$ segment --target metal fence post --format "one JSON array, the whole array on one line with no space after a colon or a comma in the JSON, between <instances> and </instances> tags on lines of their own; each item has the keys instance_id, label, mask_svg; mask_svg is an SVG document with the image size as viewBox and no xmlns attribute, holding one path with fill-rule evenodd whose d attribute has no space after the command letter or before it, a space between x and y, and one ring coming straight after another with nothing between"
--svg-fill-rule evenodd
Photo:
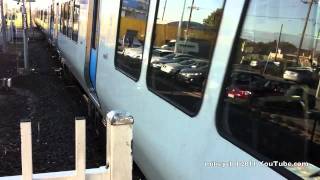
<instances>
[{"instance_id":1,"label":"metal fence post","mask_svg":"<svg viewBox=\"0 0 320 180\"><path fill-rule=\"evenodd\" d=\"M76 132L75 136L76 140L75 139L76 157L76 179L79 180L85 180L86 161L86 121L84 117L76 117L75 120L75 132Z\"/></svg>"},{"instance_id":2,"label":"metal fence post","mask_svg":"<svg viewBox=\"0 0 320 180\"><path fill-rule=\"evenodd\" d=\"M32 180L33 171L32 154L32 135L31 122L28 120L24 120L20 123L21 143L21 153L22 173L22 180Z\"/></svg>"},{"instance_id":3,"label":"metal fence post","mask_svg":"<svg viewBox=\"0 0 320 180\"><path fill-rule=\"evenodd\" d=\"M133 127L134 120L132 116L125 112L116 111L112 111L107 114L106 118L103 123L106 125L107 129L107 168L109 165L110 171L110 179L115 180L132 180L132 166L133 162L132 155L132 149Z\"/></svg>"}]
</instances>

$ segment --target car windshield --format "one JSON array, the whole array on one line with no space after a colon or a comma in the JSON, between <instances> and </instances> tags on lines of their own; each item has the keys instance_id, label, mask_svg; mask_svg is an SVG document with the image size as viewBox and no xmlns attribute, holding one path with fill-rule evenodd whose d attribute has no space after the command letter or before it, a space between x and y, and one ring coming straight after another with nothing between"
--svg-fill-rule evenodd
<instances>
[{"instance_id":1,"label":"car windshield","mask_svg":"<svg viewBox=\"0 0 320 180\"><path fill-rule=\"evenodd\" d=\"M187 65L194 64L196 62L193 60L186 60L188 61L183 61L179 63L182 65Z\"/></svg>"}]
</instances>

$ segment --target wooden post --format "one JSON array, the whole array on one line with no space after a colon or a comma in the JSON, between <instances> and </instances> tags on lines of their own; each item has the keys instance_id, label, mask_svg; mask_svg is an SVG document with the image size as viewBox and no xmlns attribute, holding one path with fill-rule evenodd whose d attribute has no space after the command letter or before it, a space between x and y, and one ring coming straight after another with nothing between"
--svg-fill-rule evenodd
<instances>
[{"instance_id":1,"label":"wooden post","mask_svg":"<svg viewBox=\"0 0 320 180\"><path fill-rule=\"evenodd\" d=\"M76 179L79 180L85 180L86 162L86 121L84 117L76 117L75 120L76 142L75 140L76 156Z\"/></svg>"},{"instance_id":2,"label":"wooden post","mask_svg":"<svg viewBox=\"0 0 320 180\"><path fill-rule=\"evenodd\" d=\"M126 113L114 111L112 111L107 114L107 119L105 123L107 126L107 161L109 162L110 174L110 179L115 180L132 180L132 165L133 161L132 156L132 150L131 146L132 142L133 134L132 130L134 121L132 116Z\"/></svg>"},{"instance_id":3,"label":"wooden post","mask_svg":"<svg viewBox=\"0 0 320 180\"><path fill-rule=\"evenodd\" d=\"M20 123L21 142L21 153L22 171L22 180L32 180L33 171L32 154L32 135L31 122L27 120L24 120L24 121Z\"/></svg>"}]
</instances>

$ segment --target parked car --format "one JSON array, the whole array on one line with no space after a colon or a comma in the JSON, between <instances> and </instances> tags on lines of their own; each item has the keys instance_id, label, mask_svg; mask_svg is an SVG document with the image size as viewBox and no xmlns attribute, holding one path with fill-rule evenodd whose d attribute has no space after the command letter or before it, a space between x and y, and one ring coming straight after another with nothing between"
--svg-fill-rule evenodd
<instances>
[{"instance_id":1,"label":"parked car","mask_svg":"<svg viewBox=\"0 0 320 180\"><path fill-rule=\"evenodd\" d=\"M250 62L250 65L252 68L259 69L265 68L267 66L268 69L273 68L279 68L280 64L279 62L268 61L264 60L258 61L259 60L254 60Z\"/></svg>"},{"instance_id":2,"label":"parked car","mask_svg":"<svg viewBox=\"0 0 320 180\"><path fill-rule=\"evenodd\" d=\"M186 68L181 70L178 74L178 80L182 82L199 86L202 86L205 81L205 80L207 77L209 69L209 65L207 63L206 65L195 68Z\"/></svg>"},{"instance_id":3,"label":"parked car","mask_svg":"<svg viewBox=\"0 0 320 180\"><path fill-rule=\"evenodd\" d=\"M259 74L254 72L238 70L232 73L231 78L231 84L226 90L226 97L234 103L246 103L251 105L254 101L254 99L259 97L276 96L283 96L287 91L294 83L293 83L271 79L267 79L263 76Z\"/></svg>"},{"instance_id":4,"label":"parked car","mask_svg":"<svg viewBox=\"0 0 320 180\"><path fill-rule=\"evenodd\" d=\"M196 68L202 66L208 65L208 61L204 60L192 59L191 59L183 61L174 63L169 63L162 65L161 70L161 71L166 73L169 74L173 75L177 74L180 70L187 68Z\"/></svg>"},{"instance_id":5,"label":"parked car","mask_svg":"<svg viewBox=\"0 0 320 180\"><path fill-rule=\"evenodd\" d=\"M154 62L158 61L163 58L167 56L170 56L174 54L175 53L171 50L159 49L154 49L152 53L151 63Z\"/></svg>"},{"instance_id":6,"label":"parked car","mask_svg":"<svg viewBox=\"0 0 320 180\"><path fill-rule=\"evenodd\" d=\"M257 98L255 102L255 107L259 109L259 111L267 112L273 114L278 114L280 115L304 117L308 111L313 110L314 110L316 102L316 99L314 95L309 94L301 87L297 85L293 86L291 86L283 96L269 96Z\"/></svg>"},{"instance_id":7,"label":"parked car","mask_svg":"<svg viewBox=\"0 0 320 180\"><path fill-rule=\"evenodd\" d=\"M196 58L193 56L188 54L174 53L171 51L167 50L163 50L157 49L158 50L154 50L153 55L154 57L155 55L155 58L153 57L152 56L151 63L159 63L163 62L172 61L172 63L175 59L180 58ZM169 53L163 56L157 56L157 52L154 51L172 52L170 53Z\"/></svg>"},{"instance_id":8,"label":"parked car","mask_svg":"<svg viewBox=\"0 0 320 180\"><path fill-rule=\"evenodd\" d=\"M192 59L194 57L188 56L178 56L168 55L164 57L159 59L159 60L152 62L151 61L151 65L153 68L160 69L164 64L171 63L178 63L183 61Z\"/></svg>"},{"instance_id":9,"label":"parked car","mask_svg":"<svg viewBox=\"0 0 320 180\"><path fill-rule=\"evenodd\" d=\"M265 77L259 74L253 72L247 71L234 71L231 75L231 84L228 88L227 86L226 94L228 98L238 100L247 100L253 96L254 91L263 89L263 85L267 82L266 81Z\"/></svg>"},{"instance_id":10,"label":"parked car","mask_svg":"<svg viewBox=\"0 0 320 180\"><path fill-rule=\"evenodd\" d=\"M316 73L313 72L312 68L296 67L292 67L294 68L287 68L283 74L283 79L296 82L301 84L305 84L309 85L314 86L318 78Z\"/></svg>"},{"instance_id":11,"label":"parked car","mask_svg":"<svg viewBox=\"0 0 320 180\"><path fill-rule=\"evenodd\" d=\"M138 48L125 48L123 51L123 55L126 56L130 57L131 58L138 59L142 60L142 54L143 50L142 49L144 48L140 47L136 47Z\"/></svg>"}]
</instances>

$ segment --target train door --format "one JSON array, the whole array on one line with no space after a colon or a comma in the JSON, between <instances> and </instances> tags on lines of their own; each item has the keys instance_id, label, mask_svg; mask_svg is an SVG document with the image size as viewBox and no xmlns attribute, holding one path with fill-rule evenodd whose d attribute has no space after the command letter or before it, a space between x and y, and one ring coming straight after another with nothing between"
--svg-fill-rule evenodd
<instances>
[{"instance_id":1,"label":"train door","mask_svg":"<svg viewBox=\"0 0 320 180\"><path fill-rule=\"evenodd\" d=\"M85 73L85 77L87 85L89 88L91 93L95 94L96 84L96 80L97 60L98 51L99 37L99 28L100 30L99 23L99 0L89 1L89 11L87 29L87 43L86 56Z\"/></svg>"}]
</instances>

